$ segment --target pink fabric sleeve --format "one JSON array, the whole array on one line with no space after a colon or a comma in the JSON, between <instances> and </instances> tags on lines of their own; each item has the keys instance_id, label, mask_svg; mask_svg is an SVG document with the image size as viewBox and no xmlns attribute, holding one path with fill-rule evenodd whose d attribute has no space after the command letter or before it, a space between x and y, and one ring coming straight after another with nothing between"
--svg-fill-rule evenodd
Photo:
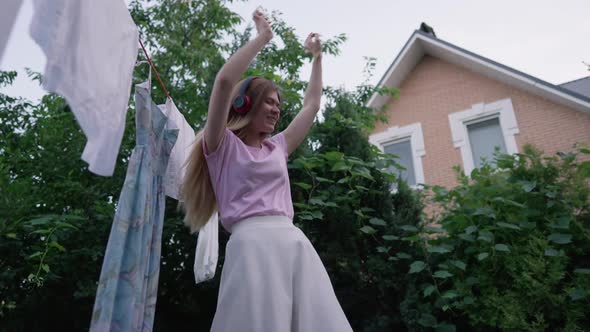
<instances>
[{"instance_id":1,"label":"pink fabric sleeve","mask_svg":"<svg viewBox=\"0 0 590 332\"><path fill-rule=\"evenodd\" d=\"M205 141L203 138L203 150L204 154L211 177L213 182L217 182L221 173L221 171L228 156L230 154L231 146L235 138L238 138L227 128L225 127L223 137L216 150L210 153ZM215 188L215 183L213 184Z\"/></svg>"}]
</instances>

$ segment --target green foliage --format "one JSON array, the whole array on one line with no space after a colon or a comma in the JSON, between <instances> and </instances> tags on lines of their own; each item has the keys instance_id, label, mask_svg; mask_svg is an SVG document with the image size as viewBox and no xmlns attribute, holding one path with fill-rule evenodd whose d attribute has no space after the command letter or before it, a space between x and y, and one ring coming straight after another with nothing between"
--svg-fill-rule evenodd
<instances>
[{"instance_id":1,"label":"green foliage","mask_svg":"<svg viewBox=\"0 0 590 332\"><path fill-rule=\"evenodd\" d=\"M114 176L105 178L91 174L80 157L86 140L65 101L56 95L47 95L38 103L0 94L0 275L0 312L3 331L87 330L105 248L130 154L135 144L134 105L130 101L125 132ZM400 225L415 225L421 212L418 200L409 188L403 187L393 196L389 190L396 177L384 172L394 161L370 147L366 139L366 130L382 116L363 106L375 89L367 84L352 92L326 88L328 102L323 123L318 123L307 141L293 154L289 165L292 178L292 190L297 212L296 222L309 234L332 277L335 289L355 330L380 331L402 327L398 311L404 276L387 253L397 251L400 263L412 254L409 247L392 246L392 237L402 236ZM217 72L227 57L250 38L251 27L242 32L235 29L241 19L227 8L225 0L170 2L161 1L131 1L130 8L143 40L168 90L191 125L198 130L204 123L210 91ZM195 286L192 270L196 240L182 224L176 201L168 198L163 236L157 313L154 329L163 331L208 330L214 314L221 270L212 281ZM272 13L276 38L252 63L246 74L264 76L275 80L282 89L284 105L277 130L283 130L301 108L306 83L297 75L308 58L293 30L277 13ZM346 38L342 34L325 40L325 53L335 55ZM148 65L140 65L135 69L134 84L148 78ZM16 76L15 72L0 72L0 86L10 85ZM164 94L154 77L152 83L154 100L164 102ZM220 267L228 234L220 233ZM31 79L41 80L40 74L29 72ZM366 70L369 75L375 63L369 61ZM379 91L395 95L395 90ZM376 231L388 234L379 237Z\"/></svg>"},{"instance_id":2,"label":"green foliage","mask_svg":"<svg viewBox=\"0 0 590 332\"><path fill-rule=\"evenodd\" d=\"M235 26L240 23L240 17L225 6L228 1L219 0L207 1L191 1L187 3L143 0L133 0L129 5L132 17L139 29L140 35L166 87L176 104L190 124L197 127L204 123L212 85L216 74L225 61L226 56L231 53L234 45L232 43L238 36ZM135 73L135 81L142 81L148 78L148 64L138 67ZM152 84L156 90L152 92L154 100L164 100L165 96L154 76ZM146 59L142 51L138 59Z\"/></svg>"},{"instance_id":3,"label":"green foliage","mask_svg":"<svg viewBox=\"0 0 590 332\"><path fill-rule=\"evenodd\" d=\"M67 315L89 317L106 242L115 207L114 201L122 183L125 164L124 156L120 156L119 166L114 176L110 178L101 178L89 173L79 157L86 141L73 116L62 99L52 95L45 96L40 102L35 104L23 99L0 94L0 291L1 297L0 312L5 330L36 330L45 328L60 327ZM0 76L1 84L9 84L17 74L3 72ZM87 328L88 322L79 319L71 322L71 327ZM39 77L36 73L31 73L31 77ZM49 309L39 312L40 307Z\"/></svg>"},{"instance_id":4,"label":"green foliage","mask_svg":"<svg viewBox=\"0 0 590 332\"><path fill-rule=\"evenodd\" d=\"M434 201L440 205L442 211L432 221L440 224L444 233L439 235L425 229L417 246L422 251L410 265L408 271L413 278L404 302L404 319L410 329L439 328L456 325L456 329L540 331L577 331L589 329L590 295L590 231L589 224L590 218L587 164L579 155L587 155L590 151L580 148L571 153L548 158L531 147L526 147L523 154L513 156L501 155L496 158L497 169L488 164L473 171L470 177L459 174L460 185L450 190L433 186Z\"/></svg>"},{"instance_id":5,"label":"green foliage","mask_svg":"<svg viewBox=\"0 0 590 332\"><path fill-rule=\"evenodd\" d=\"M355 331L431 330L553 330L576 331L590 329L588 318L590 295L588 180L590 172L589 150L584 148L553 158L544 158L531 148L516 157L502 156L495 161L499 169L486 166L473 172L470 178L460 174L460 185L454 189L430 188L440 209L431 222L423 222L422 192L412 189L387 171L398 166L392 156L384 155L367 142L367 133L377 121L385 120L382 112L365 107L373 92L399 97L396 89L377 89L365 83L351 92L327 87L323 121L316 124L307 141L290 157L289 168L297 225L303 229L313 243L327 269L339 299ZM91 174L80 158L86 140L63 98L48 94L38 103L0 94L0 318L2 331L87 331L103 257L129 155L135 144L133 102L128 113L126 128L114 176L105 178ZM130 8L143 40L177 106L196 130L202 128L214 78L225 59L251 37L252 28L236 31L240 18L220 0L176 2L132 0ZM176 201L167 199L155 331L209 330L215 309L221 268L213 281L195 286L192 268L196 240L182 224ZM297 76L307 57L292 28L273 12L276 39L254 60L246 74L273 78L283 90L284 104L278 130L284 129L301 108L306 83ZM346 38L342 34L326 40L326 53L335 55ZM13 72L0 72L0 86L11 85L17 74ZM134 83L148 78L146 65L136 67ZM164 93L154 79L153 100L164 102ZM220 232L220 268L228 234ZM376 62L369 57L365 71L368 83ZM40 74L29 72L31 79L40 80Z\"/></svg>"},{"instance_id":6,"label":"green foliage","mask_svg":"<svg viewBox=\"0 0 590 332\"><path fill-rule=\"evenodd\" d=\"M415 254L409 243L392 241L407 234L404 228L416 228L422 213L422 206L418 195L404 183L398 183L398 191L394 194L389 190L398 179L387 171L390 167L396 165L393 157L384 155L368 143L367 132L381 116L364 106L370 92L370 86L361 86L351 92L327 88L327 105L323 112L324 121L316 124L310 136L310 145L290 161L289 168L292 186L292 194L296 211L296 223L302 228L313 243L328 271L338 297L355 331L385 331L403 329L403 324L397 312L404 293L405 273L400 273L408 258Z\"/></svg>"}]
</instances>

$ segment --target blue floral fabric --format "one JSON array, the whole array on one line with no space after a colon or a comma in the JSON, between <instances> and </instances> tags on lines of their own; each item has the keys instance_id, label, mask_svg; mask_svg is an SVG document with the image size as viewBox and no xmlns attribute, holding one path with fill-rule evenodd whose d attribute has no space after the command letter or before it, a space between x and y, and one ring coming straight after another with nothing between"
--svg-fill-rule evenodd
<instances>
[{"instance_id":1,"label":"blue floral fabric","mask_svg":"<svg viewBox=\"0 0 590 332\"><path fill-rule=\"evenodd\" d=\"M135 99L136 111L136 136L137 144L131 155L123 188L119 199L106 250L98 286L91 322L90 331L152 331L154 319L160 266L161 246L165 201L162 178L165 173L170 153L177 137L178 130L165 129L167 119L152 100L147 83L136 85Z\"/></svg>"}]
</instances>

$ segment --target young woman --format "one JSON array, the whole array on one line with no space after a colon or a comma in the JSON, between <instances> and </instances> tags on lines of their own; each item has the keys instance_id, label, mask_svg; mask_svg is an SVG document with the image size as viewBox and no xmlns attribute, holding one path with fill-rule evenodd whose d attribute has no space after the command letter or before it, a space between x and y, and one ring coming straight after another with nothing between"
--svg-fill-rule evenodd
<instances>
[{"instance_id":1,"label":"young woman","mask_svg":"<svg viewBox=\"0 0 590 332\"><path fill-rule=\"evenodd\" d=\"M273 37L268 19L258 10L253 16L258 35L232 55L217 74L209 104L208 117L204 130L198 136L187 166L182 192L186 214L185 221L194 232L204 225L214 211L218 209L223 227L232 233L227 246L216 313L211 331L270 332L296 331L307 332L348 331L352 330L336 298L328 275L317 253L307 238L293 223L293 209L287 167L287 158L302 142L307 134L319 109L322 90L321 42L317 33L310 33L304 44L305 50L313 55L312 72L301 111L283 132L270 137L280 116L281 99L278 87L272 81L259 77L252 77L239 81L254 57Z\"/></svg>"}]
</instances>

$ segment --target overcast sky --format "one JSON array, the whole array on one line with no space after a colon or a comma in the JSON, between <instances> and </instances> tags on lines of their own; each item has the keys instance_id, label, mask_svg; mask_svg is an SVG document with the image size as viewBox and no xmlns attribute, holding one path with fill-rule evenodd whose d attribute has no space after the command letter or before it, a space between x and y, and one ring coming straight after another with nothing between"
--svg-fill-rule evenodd
<instances>
[{"instance_id":1,"label":"overcast sky","mask_svg":"<svg viewBox=\"0 0 590 332\"><path fill-rule=\"evenodd\" d=\"M362 72L365 63L364 56L377 58L377 65L372 83L377 83L413 32L423 21L433 27L438 38L498 62L554 84L558 84L590 75L590 71L582 62L590 63L590 0L498 0L492 1L458 0L425 0L421 1L371 0L356 1L330 0L261 0L230 4L230 8L237 12L249 22L252 11L259 5L270 11L275 10L282 12L284 20L296 29L296 33L302 40L310 32L318 32L326 38L342 33L348 35L348 41L344 44L340 57L324 57L324 85L343 86L350 90L364 79ZM24 66L42 72L45 64L44 55L28 34L28 28L32 14L31 0L24 0L23 4L9 40L0 68L4 70L19 70L21 77L13 87L2 89L6 93L37 99L45 92L24 77ZM307 65L301 73L305 77L310 73Z\"/></svg>"}]
</instances>

